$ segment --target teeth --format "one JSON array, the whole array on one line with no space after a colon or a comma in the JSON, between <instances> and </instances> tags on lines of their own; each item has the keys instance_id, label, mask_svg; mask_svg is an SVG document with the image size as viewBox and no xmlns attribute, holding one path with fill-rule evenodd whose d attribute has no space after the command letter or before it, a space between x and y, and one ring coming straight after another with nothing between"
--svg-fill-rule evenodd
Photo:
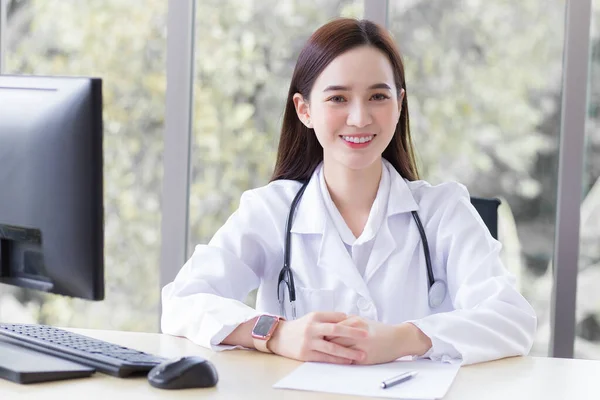
<instances>
[{"instance_id":1,"label":"teeth","mask_svg":"<svg viewBox=\"0 0 600 400\"><path fill-rule=\"evenodd\" d=\"M373 139L374 136L372 135L370 136L362 137L342 136L343 139L349 142L355 143L357 144L369 142Z\"/></svg>"}]
</instances>

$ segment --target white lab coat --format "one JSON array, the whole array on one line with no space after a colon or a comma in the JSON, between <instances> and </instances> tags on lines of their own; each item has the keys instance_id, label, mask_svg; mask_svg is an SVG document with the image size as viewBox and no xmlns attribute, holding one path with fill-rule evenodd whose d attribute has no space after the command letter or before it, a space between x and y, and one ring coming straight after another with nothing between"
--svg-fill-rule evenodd
<instances>
[{"instance_id":1,"label":"white lab coat","mask_svg":"<svg viewBox=\"0 0 600 400\"><path fill-rule=\"evenodd\" d=\"M390 324L411 321L431 339L433 346L424 356L436 360L461 362L467 364L528 353L532 345L537 323L534 310L515 288L514 278L501 263L500 254L501 244L493 238L470 201L468 191L461 184L449 183L433 186L423 181L406 182L385 159L384 164L391 172L391 183L386 216L376 237L363 278L356 268L327 212L315 173L298 205L292 228L291 266L295 280L298 318L311 311L338 311ZM164 333L186 337L197 344L216 350L233 348L218 344L239 325L262 313L280 314L277 292L278 275L282 267L286 220L291 202L302 184L295 181L280 180L242 194L238 209L217 232L208 245L198 245L173 282L165 286L162 292L163 308L161 326ZM419 231L410 213L417 210L424 226L430 248L435 278L447 281L448 294L440 307L432 310L428 303L428 285L426 265ZM249 292L258 287L256 310L243 303ZM286 315L292 315L286 302Z\"/></svg>"}]
</instances>

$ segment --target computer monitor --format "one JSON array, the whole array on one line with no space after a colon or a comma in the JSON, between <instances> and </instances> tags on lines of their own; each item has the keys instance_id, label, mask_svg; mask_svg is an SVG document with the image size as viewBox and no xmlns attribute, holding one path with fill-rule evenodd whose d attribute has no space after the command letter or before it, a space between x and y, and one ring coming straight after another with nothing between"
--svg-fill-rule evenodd
<instances>
[{"instance_id":1,"label":"computer monitor","mask_svg":"<svg viewBox=\"0 0 600 400\"><path fill-rule=\"evenodd\" d=\"M102 300L104 296L103 236L102 85L100 79L80 78L0 75L0 282L90 300Z\"/></svg>"}]
</instances>

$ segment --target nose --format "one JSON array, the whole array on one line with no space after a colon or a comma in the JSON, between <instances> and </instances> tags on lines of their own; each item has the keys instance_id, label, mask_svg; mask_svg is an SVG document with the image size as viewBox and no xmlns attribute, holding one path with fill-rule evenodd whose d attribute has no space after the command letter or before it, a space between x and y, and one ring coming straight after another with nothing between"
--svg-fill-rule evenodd
<instances>
[{"instance_id":1,"label":"nose","mask_svg":"<svg viewBox=\"0 0 600 400\"><path fill-rule=\"evenodd\" d=\"M362 102L356 102L350 106L348 113L347 121L347 125L362 128L372 123L372 119L369 107Z\"/></svg>"}]
</instances>

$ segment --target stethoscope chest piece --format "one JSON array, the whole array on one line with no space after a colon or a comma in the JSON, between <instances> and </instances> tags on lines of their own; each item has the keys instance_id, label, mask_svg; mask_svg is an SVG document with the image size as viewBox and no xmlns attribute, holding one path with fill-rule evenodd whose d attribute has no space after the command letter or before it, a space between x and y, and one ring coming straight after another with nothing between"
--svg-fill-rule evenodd
<instances>
[{"instance_id":1,"label":"stethoscope chest piece","mask_svg":"<svg viewBox=\"0 0 600 400\"><path fill-rule=\"evenodd\" d=\"M436 308L440 306L444 300L447 294L447 286L445 282L441 280L436 280L433 284L429 289L428 296L429 304L431 308Z\"/></svg>"}]
</instances>

